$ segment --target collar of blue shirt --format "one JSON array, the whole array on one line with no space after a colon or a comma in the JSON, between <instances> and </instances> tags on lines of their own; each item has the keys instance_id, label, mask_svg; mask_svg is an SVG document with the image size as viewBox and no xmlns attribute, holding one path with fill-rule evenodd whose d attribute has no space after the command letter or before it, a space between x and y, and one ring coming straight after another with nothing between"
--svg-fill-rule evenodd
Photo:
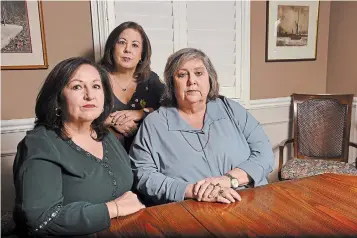
<instances>
[{"instance_id":1,"label":"collar of blue shirt","mask_svg":"<svg viewBox=\"0 0 357 238\"><path fill-rule=\"evenodd\" d=\"M202 130L192 128L179 114L178 109L174 107L169 107L164 109L166 109L166 117L169 131L176 131L174 130L180 131L195 132L202 131ZM217 100L210 101L207 103L207 107L205 115L203 131L206 131L207 128L208 130L209 125L216 121L226 118L226 113L219 102L218 101L222 99L215 99Z\"/></svg>"}]
</instances>

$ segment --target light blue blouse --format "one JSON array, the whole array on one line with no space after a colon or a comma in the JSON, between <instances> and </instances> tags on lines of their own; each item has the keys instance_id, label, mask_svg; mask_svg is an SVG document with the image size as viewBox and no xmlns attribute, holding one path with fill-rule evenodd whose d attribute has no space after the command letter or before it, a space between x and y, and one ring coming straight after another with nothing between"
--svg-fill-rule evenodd
<instances>
[{"instance_id":1,"label":"light blue blouse","mask_svg":"<svg viewBox=\"0 0 357 238\"><path fill-rule=\"evenodd\" d=\"M255 120L247 110L238 103L230 99L224 98L219 98L213 101L208 102L204 120L204 125L202 129L194 129L180 116L177 108L161 107L156 111L148 115L141 126L130 150L130 157L138 191L156 203L163 203L183 200L186 187L191 184L208 177L221 176L235 168L240 168L250 175L254 182L254 186L267 185L267 176L272 170L274 162L274 156L270 142L259 123Z\"/></svg>"}]
</instances>

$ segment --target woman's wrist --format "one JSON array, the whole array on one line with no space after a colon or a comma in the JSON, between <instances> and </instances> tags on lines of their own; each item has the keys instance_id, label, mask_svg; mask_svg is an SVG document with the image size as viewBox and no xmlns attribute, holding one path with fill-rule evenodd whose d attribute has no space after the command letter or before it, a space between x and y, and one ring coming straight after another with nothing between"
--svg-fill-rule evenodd
<instances>
[{"instance_id":1,"label":"woman's wrist","mask_svg":"<svg viewBox=\"0 0 357 238\"><path fill-rule=\"evenodd\" d=\"M119 211L119 207L117 202L116 201L115 199L114 202L116 206L116 212L117 210L116 217L118 218L120 216Z\"/></svg>"},{"instance_id":2,"label":"woman's wrist","mask_svg":"<svg viewBox=\"0 0 357 238\"><path fill-rule=\"evenodd\" d=\"M137 111L141 112L140 113L140 120L136 120L138 121L141 121L149 114L153 111L155 110L152 108L143 108Z\"/></svg>"},{"instance_id":3,"label":"woman's wrist","mask_svg":"<svg viewBox=\"0 0 357 238\"><path fill-rule=\"evenodd\" d=\"M104 122L104 125L108 127L112 126L114 124L112 124L110 119L106 119Z\"/></svg>"},{"instance_id":4,"label":"woman's wrist","mask_svg":"<svg viewBox=\"0 0 357 238\"><path fill-rule=\"evenodd\" d=\"M190 199L195 198L193 191L194 185L195 184L189 184L186 188L184 196L185 199Z\"/></svg>"},{"instance_id":5,"label":"woman's wrist","mask_svg":"<svg viewBox=\"0 0 357 238\"><path fill-rule=\"evenodd\" d=\"M152 108L143 108L142 110L143 114L143 118L144 118L150 113L154 111L154 109Z\"/></svg>"},{"instance_id":6,"label":"woman's wrist","mask_svg":"<svg viewBox=\"0 0 357 238\"><path fill-rule=\"evenodd\" d=\"M143 120L145 118L146 114L146 113L144 109L146 108L141 109L139 110L140 114L140 120L137 121L139 121Z\"/></svg>"},{"instance_id":7,"label":"woman's wrist","mask_svg":"<svg viewBox=\"0 0 357 238\"><path fill-rule=\"evenodd\" d=\"M234 177L238 179L240 185L244 186L245 185L249 184L251 181L249 180L251 180L249 175L243 170L239 168L236 168L228 172L230 174Z\"/></svg>"},{"instance_id":8,"label":"woman's wrist","mask_svg":"<svg viewBox=\"0 0 357 238\"><path fill-rule=\"evenodd\" d=\"M109 215L110 218L114 218L117 217L117 210L116 205L114 201L109 201L111 202L107 202L106 205L108 209Z\"/></svg>"}]
</instances>

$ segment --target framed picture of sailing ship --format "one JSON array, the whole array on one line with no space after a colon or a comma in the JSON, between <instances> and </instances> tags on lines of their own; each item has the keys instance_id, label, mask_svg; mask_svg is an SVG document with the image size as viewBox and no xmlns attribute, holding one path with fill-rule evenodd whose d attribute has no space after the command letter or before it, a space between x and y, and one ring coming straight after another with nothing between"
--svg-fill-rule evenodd
<instances>
[{"instance_id":1,"label":"framed picture of sailing ship","mask_svg":"<svg viewBox=\"0 0 357 238\"><path fill-rule=\"evenodd\" d=\"M319 1L268 1L266 7L266 62L287 61L297 61L316 60L317 40L319 8Z\"/></svg>"}]
</instances>

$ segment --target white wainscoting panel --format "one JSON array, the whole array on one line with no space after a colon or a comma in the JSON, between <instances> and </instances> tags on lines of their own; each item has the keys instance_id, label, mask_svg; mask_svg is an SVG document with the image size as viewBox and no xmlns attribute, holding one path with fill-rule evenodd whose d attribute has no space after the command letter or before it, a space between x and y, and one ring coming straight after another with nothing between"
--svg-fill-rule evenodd
<instances>
[{"instance_id":1,"label":"white wainscoting panel","mask_svg":"<svg viewBox=\"0 0 357 238\"><path fill-rule=\"evenodd\" d=\"M26 135L26 131L33 129L34 125L34 118L29 118L27 119L3 120L1 122L1 156L10 156L15 154L17 145L24 137Z\"/></svg>"},{"instance_id":2,"label":"white wainscoting panel","mask_svg":"<svg viewBox=\"0 0 357 238\"><path fill-rule=\"evenodd\" d=\"M16 151L18 143L23 139L27 131L32 129L34 125L34 121L33 117L28 119L8 120L1 121L1 211L12 211L13 209L15 197L15 191L13 183L13 174L12 169L14 158Z\"/></svg>"},{"instance_id":3,"label":"white wainscoting panel","mask_svg":"<svg viewBox=\"0 0 357 238\"><path fill-rule=\"evenodd\" d=\"M292 115L290 115L291 97L287 97L283 98L256 100L251 100L249 112L260 122L272 145L275 156L275 164L273 172L269 176L269 181L272 182L278 181L278 173L279 151L278 147L281 142L293 136L291 131L292 125L291 123ZM291 152L291 148L287 147L288 148L284 150L286 159Z\"/></svg>"},{"instance_id":4,"label":"white wainscoting panel","mask_svg":"<svg viewBox=\"0 0 357 238\"><path fill-rule=\"evenodd\" d=\"M1 210L2 212L7 211L12 211L14 206L15 196L15 190L13 182L13 175L12 168L14 159L14 155L10 155L12 156L2 156L1 159Z\"/></svg>"}]
</instances>

